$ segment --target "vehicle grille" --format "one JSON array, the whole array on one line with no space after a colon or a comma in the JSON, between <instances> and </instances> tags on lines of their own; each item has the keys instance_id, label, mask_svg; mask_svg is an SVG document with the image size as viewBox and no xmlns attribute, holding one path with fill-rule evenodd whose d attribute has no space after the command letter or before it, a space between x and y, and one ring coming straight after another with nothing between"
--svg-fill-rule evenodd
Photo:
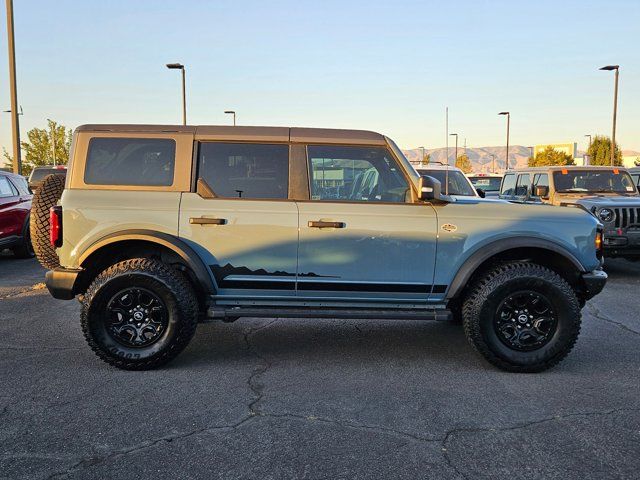
<instances>
[{"instance_id":1,"label":"vehicle grille","mask_svg":"<svg viewBox=\"0 0 640 480\"><path fill-rule=\"evenodd\" d=\"M626 228L630 226L640 226L640 208L629 207L627 208L614 208L615 214L616 215L615 222L615 228Z\"/></svg>"}]
</instances>

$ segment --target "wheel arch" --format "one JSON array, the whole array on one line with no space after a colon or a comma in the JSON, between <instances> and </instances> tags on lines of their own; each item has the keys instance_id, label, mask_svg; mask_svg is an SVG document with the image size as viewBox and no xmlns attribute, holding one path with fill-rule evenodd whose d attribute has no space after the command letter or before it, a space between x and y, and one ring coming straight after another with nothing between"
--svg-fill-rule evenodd
<instances>
[{"instance_id":1,"label":"wheel arch","mask_svg":"<svg viewBox=\"0 0 640 480\"><path fill-rule=\"evenodd\" d=\"M580 290L580 274L584 272L584 268L578 259L567 249L551 241L533 237L518 237L498 240L477 250L462 264L451 283L446 296L447 300L459 298L473 278L496 263L507 261L532 261L552 269L564 278L576 289Z\"/></svg>"},{"instance_id":2,"label":"wheel arch","mask_svg":"<svg viewBox=\"0 0 640 480\"><path fill-rule=\"evenodd\" d=\"M95 242L79 256L78 263L87 273L75 288L79 292L83 292L94 276L98 274L101 269L109 264L137 256L158 255L162 258L165 257L173 263L178 263L185 267L185 272L200 294L214 294L216 290L215 282L210 271L192 247L182 240L173 235L161 232L142 230L127 230L108 235Z\"/></svg>"}]
</instances>

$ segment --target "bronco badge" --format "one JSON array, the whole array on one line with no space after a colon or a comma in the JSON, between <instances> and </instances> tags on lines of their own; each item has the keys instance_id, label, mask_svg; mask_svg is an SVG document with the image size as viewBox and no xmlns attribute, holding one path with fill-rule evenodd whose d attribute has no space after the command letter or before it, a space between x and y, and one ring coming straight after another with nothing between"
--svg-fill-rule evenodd
<instances>
[{"instance_id":1,"label":"bronco badge","mask_svg":"<svg viewBox=\"0 0 640 480\"><path fill-rule=\"evenodd\" d=\"M457 226L452 224L446 223L448 224L443 224L441 227L442 230L449 232L454 232L457 230Z\"/></svg>"}]
</instances>

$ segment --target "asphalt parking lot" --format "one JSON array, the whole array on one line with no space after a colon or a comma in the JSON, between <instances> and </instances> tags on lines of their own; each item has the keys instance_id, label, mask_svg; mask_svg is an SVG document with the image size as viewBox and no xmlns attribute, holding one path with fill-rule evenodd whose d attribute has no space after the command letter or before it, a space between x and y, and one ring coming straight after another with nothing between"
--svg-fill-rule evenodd
<instances>
[{"instance_id":1,"label":"asphalt parking lot","mask_svg":"<svg viewBox=\"0 0 640 480\"><path fill-rule=\"evenodd\" d=\"M42 284L44 271L35 260L19 260L0 255L0 478L168 478L279 479L439 478L494 479L639 478L640 461L640 264L608 260L609 283L604 292L585 307L582 333L573 353L555 369L541 374L517 375L495 370L472 351L458 325L434 322L242 319L232 324L214 323L200 325L193 343L170 366L151 372L123 372L100 362L86 345L79 327L79 303L53 300Z\"/></svg>"}]
</instances>

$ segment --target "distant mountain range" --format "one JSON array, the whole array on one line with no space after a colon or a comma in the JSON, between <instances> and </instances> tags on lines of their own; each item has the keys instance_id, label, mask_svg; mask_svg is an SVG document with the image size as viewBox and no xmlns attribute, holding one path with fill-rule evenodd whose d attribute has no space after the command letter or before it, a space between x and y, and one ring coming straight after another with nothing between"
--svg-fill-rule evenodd
<instances>
[{"instance_id":1,"label":"distant mountain range","mask_svg":"<svg viewBox=\"0 0 640 480\"><path fill-rule=\"evenodd\" d=\"M458 154L460 155L465 151L471 162L475 173L489 173L493 171L493 154L495 157L495 171L500 172L505 171L505 160L506 146L494 147L489 147L465 148L458 147ZM515 145L509 147L509 164L510 168L515 168L526 167L530 153L530 148L523 146ZM425 149L425 153L428 153L432 162L438 162L446 164L447 160L446 148L437 148L435 149ZM419 162L422 152L420 148L403 150L406 157L412 162ZM455 147L449 147L449 161L452 166L455 162ZM640 157L640 152L632 151L623 151L623 156L636 156ZM587 152L582 151L578 151L576 156L581 157Z\"/></svg>"}]
</instances>

